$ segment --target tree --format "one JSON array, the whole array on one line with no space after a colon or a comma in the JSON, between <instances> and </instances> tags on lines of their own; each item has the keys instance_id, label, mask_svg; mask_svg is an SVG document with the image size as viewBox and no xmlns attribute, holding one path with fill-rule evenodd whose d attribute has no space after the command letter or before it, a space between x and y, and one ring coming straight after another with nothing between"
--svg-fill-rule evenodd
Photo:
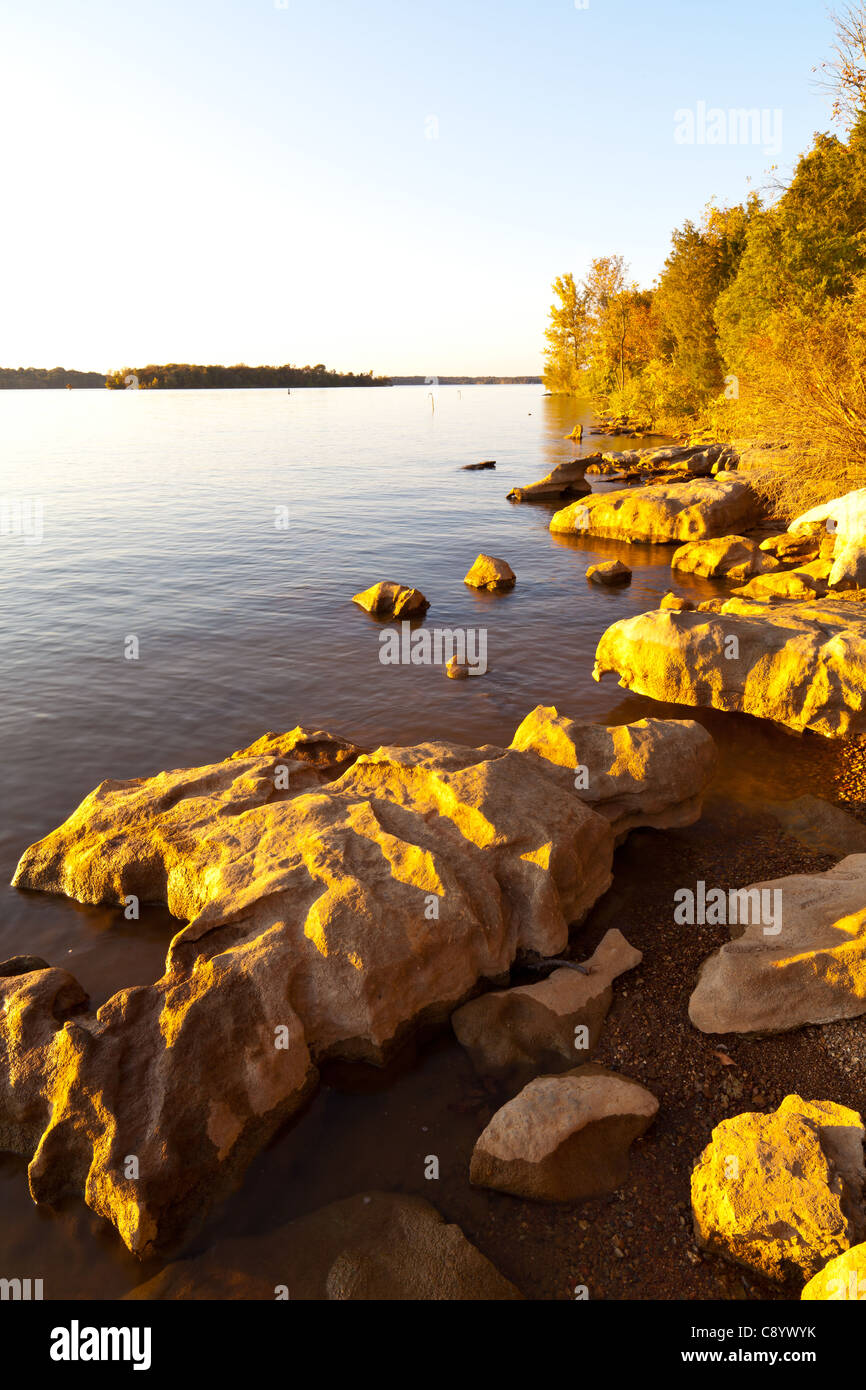
<instances>
[{"instance_id":1,"label":"tree","mask_svg":"<svg viewBox=\"0 0 866 1390\"><path fill-rule=\"evenodd\" d=\"M560 276L553 282L552 289L559 302L552 305L550 311L550 324L544 333L547 343L543 381L548 390L555 393L574 393L585 390L585 373L589 327L587 307L588 302L586 290L576 286L572 273Z\"/></svg>"}]
</instances>

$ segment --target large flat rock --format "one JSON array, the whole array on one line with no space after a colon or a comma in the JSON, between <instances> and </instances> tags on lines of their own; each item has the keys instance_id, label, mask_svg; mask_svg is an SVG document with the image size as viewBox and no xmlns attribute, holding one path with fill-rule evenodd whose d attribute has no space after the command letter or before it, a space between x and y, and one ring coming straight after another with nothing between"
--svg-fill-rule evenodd
<instances>
[{"instance_id":1,"label":"large flat rock","mask_svg":"<svg viewBox=\"0 0 866 1390\"><path fill-rule=\"evenodd\" d=\"M801 732L808 729L828 737L854 736L866 731L866 605L843 600L817 600L811 603L770 605L734 598L721 605L719 612L656 610L614 623L602 636L596 654L594 678L613 670L625 688L661 701L745 713L776 721Z\"/></svg>"},{"instance_id":2,"label":"large flat rock","mask_svg":"<svg viewBox=\"0 0 866 1390\"><path fill-rule=\"evenodd\" d=\"M688 1008L691 1022L704 1033L741 1033L786 1031L807 1024L821 1024L866 1013L866 853L850 855L825 873L796 875L752 885L741 891L737 904L738 923L729 927L735 937L705 960Z\"/></svg>"},{"instance_id":3,"label":"large flat rock","mask_svg":"<svg viewBox=\"0 0 866 1390\"><path fill-rule=\"evenodd\" d=\"M752 487L740 475L721 474L714 478L697 479L671 484L661 484L596 494L576 501L553 515L549 530L557 533L590 535L643 543L679 543L729 535L756 522L761 514L761 505Z\"/></svg>"}]
</instances>

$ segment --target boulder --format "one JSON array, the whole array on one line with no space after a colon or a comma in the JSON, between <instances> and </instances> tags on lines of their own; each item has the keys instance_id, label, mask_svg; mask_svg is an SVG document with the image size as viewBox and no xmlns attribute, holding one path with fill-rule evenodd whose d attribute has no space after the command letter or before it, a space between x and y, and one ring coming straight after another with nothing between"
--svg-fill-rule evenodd
<instances>
[{"instance_id":1,"label":"boulder","mask_svg":"<svg viewBox=\"0 0 866 1390\"><path fill-rule=\"evenodd\" d=\"M830 561L818 559L796 568L759 574L734 592L744 597L765 601L788 601L796 599L811 599L824 596L828 588L827 580L831 567Z\"/></svg>"},{"instance_id":2,"label":"boulder","mask_svg":"<svg viewBox=\"0 0 866 1390\"><path fill-rule=\"evenodd\" d=\"M607 629L599 642L593 675L597 681L608 671L616 672L625 688L667 703L710 707L775 720L799 731L808 729L828 737L853 737L866 731L866 609L845 600L825 600L803 604L766 605L734 597L722 604L720 612L681 612L659 610L620 620Z\"/></svg>"},{"instance_id":3,"label":"boulder","mask_svg":"<svg viewBox=\"0 0 866 1390\"><path fill-rule=\"evenodd\" d=\"M818 557L821 543L819 538L810 535L796 536L786 533L769 536L759 543L761 551L785 563L801 563Z\"/></svg>"},{"instance_id":4,"label":"boulder","mask_svg":"<svg viewBox=\"0 0 866 1390\"><path fill-rule=\"evenodd\" d=\"M859 1113L828 1101L807 1101L789 1094L774 1114L744 1113L719 1123L692 1173L691 1188L695 1233L698 1244L771 1279L811 1278L829 1261L864 1239L866 1227L862 1206L864 1177L863 1149L864 1129Z\"/></svg>"},{"instance_id":5,"label":"boulder","mask_svg":"<svg viewBox=\"0 0 866 1390\"><path fill-rule=\"evenodd\" d=\"M377 615L409 617L411 615L421 615L430 607L429 603L420 591L391 581L381 581L353 597L352 601L371 613Z\"/></svg>"},{"instance_id":6,"label":"boulder","mask_svg":"<svg viewBox=\"0 0 866 1390\"><path fill-rule=\"evenodd\" d=\"M171 1264L126 1296L136 1301L234 1297L273 1299L279 1295L292 1301L517 1301L523 1297L467 1239L458 1225L446 1223L434 1207L421 1198L373 1191L333 1203L258 1237L224 1240L200 1256ZM220 1287L240 1289L241 1293L220 1293Z\"/></svg>"},{"instance_id":7,"label":"boulder","mask_svg":"<svg viewBox=\"0 0 866 1390\"><path fill-rule=\"evenodd\" d=\"M529 985L488 993L460 1007L450 1019L457 1039L467 1051L478 1074L519 1088L540 1073L563 1071L572 1068L577 1060L589 1061L613 998L612 980L640 963L643 953L631 947L618 930L609 930L591 957L583 964L587 974L566 966L554 970L546 979Z\"/></svg>"},{"instance_id":8,"label":"boulder","mask_svg":"<svg viewBox=\"0 0 866 1390\"><path fill-rule=\"evenodd\" d=\"M569 719L554 707L537 706L516 730L511 746L559 769L562 787L570 786L582 800L610 822L618 841L636 826L667 828L692 824L700 817L704 792L715 771L718 756L713 738L695 721L648 719L610 727Z\"/></svg>"},{"instance_id":9,"label":"boulder","mask_svg":"<svg viewBox=\"0 0 866 1390\"><path fill-rule=\"evenodd\" d=\"M164 905L183 922L170 945L163 977L151 986L121 991L92 1015L79 984L65 972L46 969L0 978L0 1142L29 1160L33 1199L50 1203L75 1192L117 1227L130 1249L143 1256L175 1247L208 1212L280 1124L303 1104L321 1058L382 1062L414 1023L446 1019L482 978L502 979L518 953L557 955L567 946L569 923L580 920L610 885L614 834L608 820L586 807L546 761L514 750L431 744L361 755L335 780L325 781L313 763L287 759L273 734L266 753L129 781L104 781L59 828L25 851L15 875L17 886L64 893L80 902L124 905L130 896ZM140 1177L125 1177L125 1158L139 1157Z\"/></svg>"},{"instance_id":10,"label":"boulder","mask_svg":"<svg viewBox=\"0 0 866 1390\"><path fill-rule=\"evenodd\" d=\"M488 460L472 464L464 465L460 471L471 471L492 470L496 468L496 461Z\"/></svg>"},{"instance_id":11,"label":"boulder","mask_svg":"<svg viewBox=\"0 0 866 1390\"><path fill-rule=\"evenodd\" d=\"M804 1287L800 1298L805 1301L866 1300L866 1243L850 1248L829 1261Z\"/></svg>"},{"instance_id":12,"label":"boulder","mask_svg":"<svg viewBox=\"0 0 866 1390\"><path fill-rule=\"evenodd\" d=\"M819 505L800 515L789 524L788 532L795 536L814 535L816 529L832 533L842 547L850 543L863 544L866 539L866 488L862 488Z\"/></svg>"},{"instance_id":13,"label":"boulder","mask_svg":"<svg viewBox=\"0 0 866 1390\"><path fill-rule=\"evenodd\" d=\"M662 598L659 605L660 609L668 609L678 611L695 611L695 605L693 601L671 592L667 592Z\"/></svg>"},{"instance_id":14,"label":"boulder","mask_svg":"<svg viewBox=\"0 0 866 1390\"><path fill-rule=\"evenodd\" d=\"M568 1202L612 1192L627 1179L629 1145L647 1129L658 1111L658 1101L650 1092L632 1080L590 1063L559 1075L540 1077L530 1082L516 1097L498 1110L474 1146L469 1175L473 1185L484 1186L534 1200Z\"/></svg>"},{"instance_id":15,"label":"boulder","mask_svg":"<svg viewBox=\"0 0 866 1390\"><path fill-rule=\"evenodd\" d=\"M508 562L485 554L479 554L463 581L471 587L493 591L509 589L514 585L516 577Z\"/></svg>"},{"instance_id":16,"label":"boulder","mask_svg":"<svg viewBox=\"0 0 866 1390\"><path fill-rule=\"evenodd\" d=\"M778 561L761 550L757 542L742 536L727 537L690 542L674 551L671 561L671 568L704 577L719 578L742 583L757 574L762 574L778 569Z\"/></svg>"},{"instance_id":17,"label":"boulder","mask_svg":"<svg viewBox=\"0 0 866 1390\"><path fill-rule=\"evenodd\" d=\"M825 873L795 875L751 885L738 893L737 918L749 917L748 922L728 920L733 938L704 961L688 1010L693 1025L705 1033L748 1033L785 1031L808 1024L821 1024L866 1013L866 853L850 855Z\"/></svg>"},{"instance_id":18,"label":"boulder","mask_svg":"<svg viewBox=\"0 0 866 1390\"><path fill-rule=\"evenodd\" d=\"M836 548L828 579L828 586L830 590L866 589L866 544L854 541Z\"/></svg>"},{"instance_id":19,"label":"boulder","mask_svg":"<svg viewBox=\"0 0 866 1390\"><path fill-rule=\"evenodd\" d=\"M586 572L587 581L597 584L607 586L621 585L631 582L632 572L628 566L617 560L598 563L589 567Z\"/></svg>"},{"instance_id":20,"label":"boulder","mask_svg":"<svg viewBox=\"0 0 866 1390\"><path fill-rule=\"evenodd\" d=\"M585 473L588 467L594 467L601 462L602 454L596 453L583 458L562 462L541 479L531 484L514 488L506 495L509 501L521 502L543 500L570 494L587 495L591 490L590 486L585 480Z\"/></svg>"},{"instance_id":21,"label":"boulder","mask_svg":"<svg viewBox=\"0 0 866 1390\"><path fill-rule=\"evenodd\" d=\"M549 528L555 533L592 535L642 543L674 543L728 535L740 526L753 524L761 515L761 504L751 486L738 475L719 474L717 478L700 479L597 494L576 501L554 515Z\"/></svg>"},{"instance_id":22,"label":"boulder","mask_svg":"<svg viewBox=\"0 0 866 1390\"><path fill-rule=\"evenodd\" d=\"M315 787L319 780L330 781L343 773L363 753L368 753L370 749L354 743L338 735L297 726L292 730L283 734L268 732L248 746L229 755L232 760L262 758L284 762L290 760L302 765L307 787ZM307 766L315 771L315 778L306 777Z\"/></svg>"}]
</instances>

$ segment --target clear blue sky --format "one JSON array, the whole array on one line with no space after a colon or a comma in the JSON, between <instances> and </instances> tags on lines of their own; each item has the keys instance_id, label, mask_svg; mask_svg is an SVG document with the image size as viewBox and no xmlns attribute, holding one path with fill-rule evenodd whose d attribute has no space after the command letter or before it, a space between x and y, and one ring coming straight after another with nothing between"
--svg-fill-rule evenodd
<instances>
[{"instance_id":1,"label":"clear blue sky","mask_svg":"<svg viewBox=\"0 0 866 1390\"><path fill-rule=\"evenodd\" d=\"M342 369L424 374L537 372L553 276L568 270L582 276L594 254L623 253L639 281L650 284L665 258L671 230L712 198L732 202L765 185L771 162L785 172L831 116L811 69L829 54L833 32L828 9L796 0L593 0L582 10L571 0L289 0L284 9L272 0L1 0L0 87L4 136L0 365L59 365L100 370L159 361L324 363ZM674 140L674 112L712 106L781 109L783 138L778 158L755 145L682 145Z\"/></svg>"}]
</instances>

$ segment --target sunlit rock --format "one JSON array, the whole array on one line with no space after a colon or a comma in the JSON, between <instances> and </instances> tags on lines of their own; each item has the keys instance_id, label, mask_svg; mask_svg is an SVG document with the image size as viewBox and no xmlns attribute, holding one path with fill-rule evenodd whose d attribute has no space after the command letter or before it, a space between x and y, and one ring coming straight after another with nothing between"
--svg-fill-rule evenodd
<instances>
[{"instance_id":1,"label":"sunlit rock","mask_svg":"<svg viewBox=\"0 0 866 1390\"><path fill-rule=\"evenodd\" d=\"M866 730L866 607L843 600L823 600L811 603L770 605L735 597L722 604L720 612L653 611L616 622L601 636L593 674L597 681L608 671L616 672L622 686L660 701L746 713L780 722L796 730L810 729L828 737L854 736Z\"/></svg>"},{"instance_id":2,"label":"sunlit rock","mask_svg":"<svg viewBox=\"0 0 866 1390\"><path fill-rule=\"evenodd\" d=\"M808 600L826 595L828 587L827 581L831 568L831 561L818 559L792 569L758 574L743 586L734 591L737 595L752 599L786 601L801 599Z\"/></svg>"},{"instance_id":3,"label":"sunlit rock","mask_svg":"<svg viewBox=\"0 0 866 1390\"><path fill-rule=\"evenodd\" d=\"M717 753L713 739L696 721L648 719L611 727L570 719L552 706L539 706L526 717L516 731L511 747L537 756L561 771L562 786L571 784L579 797L610 821L618 839L637 826L664 828L692 824L701 814L703 794L716 769Z\"/></svg>"},{"instance_id":4,"label":"sunlit rock","mask_svg":"<svg viewBox=\"0 0 866 1390\"><path fill-rule=\"evenodd\" d=\"M791 1276L812 1278L827 1262L863 1240L866 1229L862 1203L864 1193L863 1124L859 1113L829 1101L807 1101L789 1094L774 1114L744 1113L717 1125L694 1170L690 1181L696 1240L705 1250L725 1256L769 1278L783 1280Z\"/></svg>"},{"instance_id":5,"label":"sunlit rock","mask_svg":"<svg viewBox=\"0 0 866 1390\"><path fill-rule=\"evenodd\" d=\"M520 1086L541 1073L562 1071L590 1058L613 998L612 983L619 975L641 963L642 953L631 946L617 929L608 931L591 957L584 964L585 974L563 965L545 979L532 984L486 994L465 1004L452 1015L452 1026L459 1042L467 1051L478 1074Z\"/></svg>"},{"instance_id":6,"label":"sunlit rock","mask_svg":"<svg viewBox=\"0 0 866 1390\"><path fill-rule=\"evenodd\" d=\"M630 583L632 576L632 570L620 560L599 563L588 567L586 574L586 579L593 583L606 586L614 586Z\"/></svg>"},{"instance_id":7,"label":"sunlit rock","mask_svg":"<svg viewBox=\"0 0 866 1390\"><path fill-rule=\"evenodd\" d=\"M592 491L584 476L587 469L599 463L602 457L600 453L595 454L561 463L541 479L531 484L514 488L507 494L508 500L520 502L549 499L571 494L576 495L585 495Z\"/></svg>"},{"instance_id":8,"label":"sunlit rock","mask_svg":"<svg viewBox=\"0 0 866 1390\"><path fill-rule=\"evenodd\" d=\"M429 602L419 590L390 581L381 581L353 597L352 601L373 614L380 615L408 617L412 615L420 616L430 607Z\"/></svg>"},{"instance_id":9,"label":"sunlit rock","mask_svg":"<svg viewBox=\"0 0 866 1390\"><path fill-rule=\"evenodd\" d=\"M576 501L554 515L549 526L552 532L609 537L631 542L672 543L728 535L745 525L753 524L761 515L761 505L750 484L738 475L721 474L716 477L596 494Z\"/></svg>"},{"instance_id":10,"label":"sunlit rock","mask_svg":"<svg viewBox=\"0 0 866 1390\"><path fill-rule=\"evenodd\" d=\"M614 1191L627 1178L629 1145L649 1127L659 1107L655 1097L636 1082L590 1063L566 1073L534 1079L512 1100L496 1112L475 1145L471 1161L470 1182L535 1200L573 1201Z\"/></svg>"},{"instance_id":11,"label":"sunlit rock","mask_svg":"<svg viewBox=\"0 0 866 1390\"><path fill-rule=\"evenodd\" d=\"M692 1023L705 1033L774 1032L856 1016L866 1012L866 853L849 856L824 874L795 875L748 886L738 892L736 923L727 915L732 939L704 961L688 1010Z\"/></svg>"},{"instance_id":12,"label":"sunlit rock","mask_svg":"<svg viewBox=\"0 0 866 1390\"><path fill-rule=\"evenodd\" d=\"M705 577L726 579L730 581L743 583L754 575L766 573L779 568L778 561L761 550L757 542L741 536L728 536L721 538L691 542L677 549L670 560L672 569Z\"/></svg>"},{"instance_id":13,"label":"sunlit rock","mask_svg":"<svg viewBox=\"0 0 866 1390\"><path fill-rule=\"evenodd\" d=\"M504 560L484 554L479 554L463 581L472 588L492 590L501 590L513 587L516 577L509 564Z\"/></svg>"},{"instance_id":14,"label":"sunlit rock","mask_svg":"<svg viewBox=\"0 0 866 1390\"><path fill-rule=\"evenodd\" d=\"M805 1285L800 1298L806 1301L839 1301L848 1300L859 1301L866 1300L866 1243L853 1247L832 1259Z\"/></svg>"}]
</instances>

